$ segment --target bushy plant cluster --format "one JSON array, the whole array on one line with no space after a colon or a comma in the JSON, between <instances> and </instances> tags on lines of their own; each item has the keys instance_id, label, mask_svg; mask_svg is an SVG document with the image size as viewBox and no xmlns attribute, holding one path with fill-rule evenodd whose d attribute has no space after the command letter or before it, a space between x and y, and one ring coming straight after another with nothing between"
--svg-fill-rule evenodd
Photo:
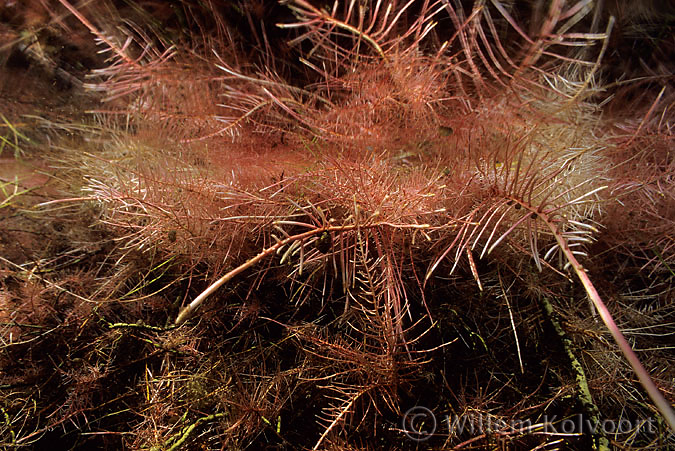
<instances>
[{"instance_id":1,"label":"bushy plant cluster","mask_svg":"<svg viewBox=\"0 0 675 451\"><path fill-rule=\"evenodd\" d=\"M21 181L2 182L5 229L31 223L35 237L60 236L59 244L35 253L38 243L16 234L28 248L3 258L0 314L2 331L0 440L6 447L145 449L589 449L673 447L673 284L675 280L675 168L672 127L673 74L665 64L633 81L617 77L614 65L624 44L612 38L626 30L653 38L654 56L672 54L675 44L645 25L658 19L672 29L672 17L647 7L627 13L621 6L584 1L308 1L106 1L84 4L60 0L33 5L48 16L38 21L5 20L13 37L7 61L24 58L24 71L61 80L91 108L83 119L30 115L56 190L20 194ZM78 70L44 37L58 29L88 33L101 54ZM21 130L7 118L1 142L18 149ZM451 429L441 419L480 419L485 428ZM569 432L561 425L579 415L593 428ZM408 416L419 406L436 415L435 425ZM27 15L31 8L5 4L3 12ZM630 423L626 431L596 426Z\"/></svg>"}]
</instances>

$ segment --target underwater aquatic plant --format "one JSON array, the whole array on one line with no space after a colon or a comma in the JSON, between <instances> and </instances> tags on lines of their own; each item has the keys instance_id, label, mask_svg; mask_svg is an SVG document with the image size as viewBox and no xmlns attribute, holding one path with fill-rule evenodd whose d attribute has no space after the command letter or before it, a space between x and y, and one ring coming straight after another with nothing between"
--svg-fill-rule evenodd
<instances>
[{"instance_id":1,"label":"underwater aquatic plant","mask_svg":"<svg viewBox=\"0 0 675 451\"><path fill-rule=\"evenodd\" d=\"M494 393L474 397L482 409L510 389L524 400L507 415L525 415L561 400L565 382L554 396L528 385L525 368L543 379L529 360L543 359L542 321L524 300L543 293L558 301L586 305L572 283L572 270L655 404L669 423L673 411L634 354L612 316L623 312L601 299L610 283L594 279L603 260L596 247L610 242L602 228L623 211L637 212L649 198L649 216L670 221L666 199L673 166L658 145L630 154L653 128L648 115L629 128L633 136L617 136L594 100L603 95L599 81L613 23L588 2L533 2L534 10L508 1L335 2L330 9L306 0L284 2L285 15L275 23L259 4L181 1L169 17L180 27L158 25L143 8L123 12L112 3L69 8L114 56L108 66L92 74L86 86L104 94L108 104L97 110L99 126L81 147L58 157L58 163L85 186L77 198L43 203L43 208L84 201L93 205L115 241L92 294L106 308L97 320L122 337L144 343L139 354L167 353L129 378L144 382L129 389L144 393L135 446L181 447L199 427L209 428L204 435L238 447L269 440L291 444L287 421L311 429L296 442L317 449L343 446L340 430L362 432L400 414L404 404L417 401L415 373L444 360L452 342L464 343L472 355L499 359L486 375L509 374L509 357L498 356L514 333L523 383L515 376ZM655 249L649 268L663 270L673 261L666 228L633 223L644 241L634 250L629 236L614 235L622 251ZM440 387L451 370L444 365L424 375ZM125 349L111 334L107 347L111 355ZM601 331L578 333L599 337L593 346L608 346ZM463 294L458 302L445 296L454 286ZM505 311L490 304L495 297L506 300ZM481 331L482 322L494 325L494 336ZM648 173L637 166L655 157ZM468 404L472 399L463 386L461 399ZM154 324L137 324L135 314ZM498 323L508 312L509 326ZM387 438L401 432L390 426Z\"/></svg>"}]
</instances>

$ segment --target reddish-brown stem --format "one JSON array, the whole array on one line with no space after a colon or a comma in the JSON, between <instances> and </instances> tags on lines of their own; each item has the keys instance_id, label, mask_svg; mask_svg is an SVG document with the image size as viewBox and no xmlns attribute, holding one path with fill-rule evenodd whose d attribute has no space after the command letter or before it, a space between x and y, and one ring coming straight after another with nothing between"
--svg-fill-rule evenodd
<instances>
[{"instance_id":1,"label":"reddish-brown stem","mask_svg":"<svg viewBox=\"0 0 675 451\"><path fill-rule=\"evenodd\" d=\"M247 269L255 265L265 258L271 255L284 246L293 242L305 239L326 232L344 232L357 229L380 226L390 226L400 228L430 228L425 224L399 224L401 225L377 223L363 225L357 224L338 226L319 227L302 233L290 236L265 249L255 256L247 261L243 264L238 266L214 282L181 311L175 321L175 325L180 325L189 318L194 311L202 304L204 300L224 284Z\"/></svg>"},{"instance_id":2,"label":"reddish-brown stem","mask_svg":"<svg viewBox=\"0 0 675 451\"><path fill-rule=\"evenodd\" d=\"M649 396L672 430L675 431L675 413L671 406L654 383L648 372L642 364L623 334L615 322L611 314L590 279L586 271L574 256L561 232L554 222L545 214L538 215L544 220L553 233L560 248L582 283L588 295L609 331Z\"/></svg>"},{"instance_id":3,"label":"reddish-brown stem","mask_svg":"<svg viewBox=\"0 0 675 451\"><path fill-rule=\"evenodd\" d=\"M59 0L62 5L66 8L84 25L89 29L92 34L93 34L112 49L115 53L127 63L134 66L137 65L124 51L111 41L92 24L91 22L66 0Z\"/></svg>"}]
</instances>

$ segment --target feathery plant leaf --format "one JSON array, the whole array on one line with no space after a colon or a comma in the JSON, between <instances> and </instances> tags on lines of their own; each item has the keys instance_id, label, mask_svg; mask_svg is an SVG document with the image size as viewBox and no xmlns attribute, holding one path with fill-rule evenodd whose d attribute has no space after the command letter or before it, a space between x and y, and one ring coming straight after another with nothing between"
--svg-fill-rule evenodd
<instances>
[{"instance_id":1,"label":"feathery plant leaf","mask_svg":"<svg viewBox=\"0 0 675 451\"><path fill-rule=\"evenodd\" d=\"M546 130L536 125L524 129L524 138L517 144L505 149L497 148L486 150L485 157L475 159L476 177L469 183L480 183L484 194L477 208L461 228L452 242L432 264L426 276L427 280L438 265L451 251L455 250L455 260L450 272L454 271L463 251L483 246L482 258L486 249L488 255L508 237L519 234L519 241L528 241L531 255L538 269L542 269L539 253L540 244L546 236L551 247L546 254L547 259L557 251L574 270L607 327L648 394L672 429L675 430L675 413L656 386L616 324L576 255L586 255L583 251L574 249L593 240L592 233L598 229L590 222L602 203L599 193L606 189L606 185L597 186L602 182L602 160L598 149L565 143L542 142L539 138L551 136ZM477 222L471 221L479 209L485 211ZM482 241L482 233L491 228L487 239Z\"/></svg>"},{"instance_id":2,"label":"feathery plant leaf","mask_svg":"<svg viewBox=\"0 0 675 451\"><path fill-rule=\"evenodd\" d=\"M482 248L480 258L490 254L509 237L517 235L516 240L528 243L531 256L537 267L541 271L540 249L556 243L552 235L544 228L540 227L540 214L546 214L557 224L561 233L572 241L588 241L595 227L589 223L598 211L600 200L599 194L606 186L592 187L603 179L601 149L583 146L583 141L574 136L554 136L559 132L554 127L541 125L534 119L510 134L518 133L522 136L516 140L508 136L488 136L478 144L484 147L472 156L474 176L467 182L482 193L478 204L464 222L454 240L431 266L427 274L427 279L442 260L454 249L455 262L451 271L455 268L466 247L474 250Z\"/></svg>"}]
</instances>

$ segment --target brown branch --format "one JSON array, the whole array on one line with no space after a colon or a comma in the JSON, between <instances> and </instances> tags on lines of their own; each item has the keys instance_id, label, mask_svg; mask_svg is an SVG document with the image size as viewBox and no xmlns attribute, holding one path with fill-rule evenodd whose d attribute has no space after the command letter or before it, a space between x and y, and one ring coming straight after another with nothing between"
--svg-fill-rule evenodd
<instances>
[{"instance_id":1,"label":"brown branch","mask_svg":"<svg viewBox=\"0 0 675 451\"><path fill-rule=\"evenodd\" d=\"M174 324L179 325L186 321L192 314L204 301L209 296L224 284L247 269L255 265L266 257L271 255L284 246L290 243L301 240L327 232L344 232L352 230L382 226L390 226L400 228L431 228L426 224L392 224L376 223L374 224L357 224L338 226L330 226L317 228L298 234L286 238L265 249L255 256L229 272L213 283L196 298L182 310L176 319Z\"/></svg>"}]
</instances>

